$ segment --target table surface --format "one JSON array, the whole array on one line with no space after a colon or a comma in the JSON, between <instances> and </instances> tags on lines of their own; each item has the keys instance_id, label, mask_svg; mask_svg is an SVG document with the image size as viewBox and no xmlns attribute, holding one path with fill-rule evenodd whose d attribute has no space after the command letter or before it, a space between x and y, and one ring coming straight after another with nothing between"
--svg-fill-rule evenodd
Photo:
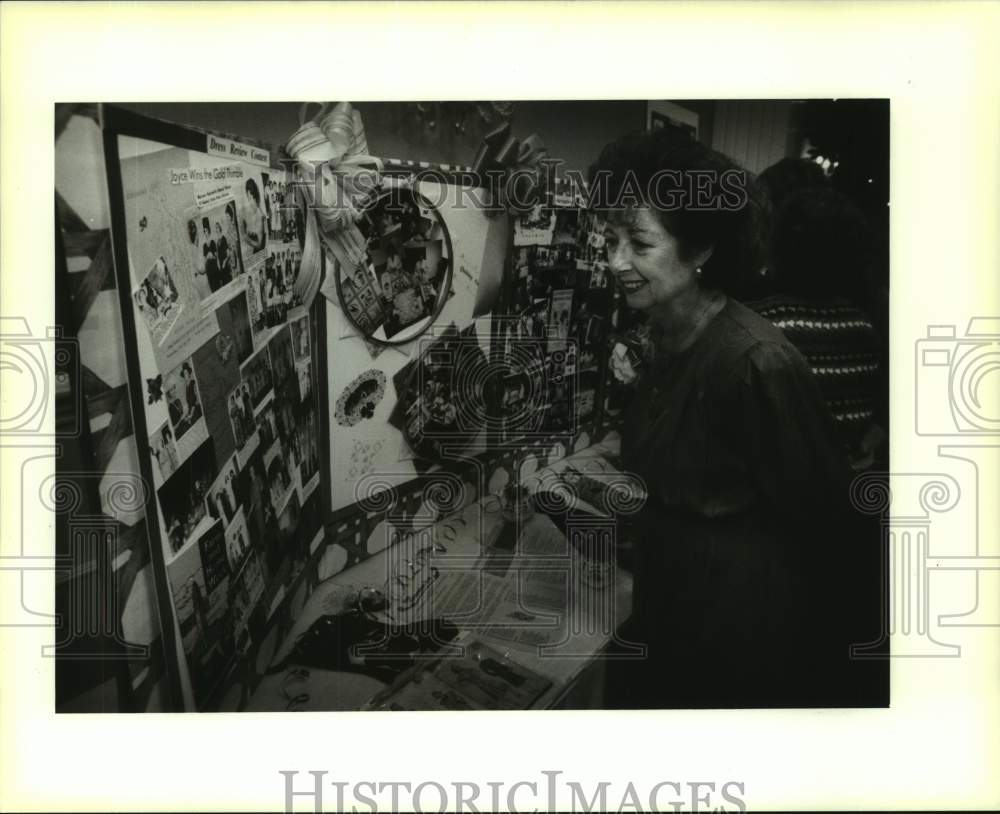
<instances>
[{"instance_id":1,"label":"table surface","mask_svg":"<svg viewBox=\"0 0 1000 814\"><path fill-rule=\"evenodd\" d=\"M581 578L585 566L578 552L545 514L536 514L522 524L515 553L493 548L504 523L497 497L490 494L445 518L321 583L312 593L271 663L278 664L290 653L297 639L318 617L351 608L361 587L384 589L388 576L403 568L418 547L431 541L447 549L431 555L430 562L439 572L426 601L409 612L376 613L380 621L399 624L430 616L447 617L459 610L452 606L456 596L469 599L468 584L481 584L474 604L482 611L484 583L497 587L501 576L480 578L483 571L506 572L506 585L517 582L515 597L519 609L529 581L550 573L563 581L559 610L553 604L513 618L526 621L505 622L497 634L497 612L479 619L467 614L457 624L461 631L457 643L479 640L553 682L530 708L546 708L556 704L588 666L592 665L630 613L632 576L619 566L599 581ZM291 664L286 670L264 677L247 704L246 711L320 711L361 709L387 685L365 674L314 669L296 672ZM624 477L604 458L617 450L606 444L585 449L535 472L522 469L519 480L531 494L559 480L559 473L569 465L598 481L622 483ZM531 643L516 640L516 636L536 640Z\"/></svg>"}]
</instances>

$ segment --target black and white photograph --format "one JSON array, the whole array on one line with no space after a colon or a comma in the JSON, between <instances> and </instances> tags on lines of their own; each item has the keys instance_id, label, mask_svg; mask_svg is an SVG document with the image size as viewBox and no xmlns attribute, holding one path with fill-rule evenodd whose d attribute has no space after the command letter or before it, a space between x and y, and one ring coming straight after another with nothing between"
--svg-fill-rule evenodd
<instances>
[{"instance_id":1,"label":"black and white photograph","mask_svg":"<svg viewBox=\"0 0 1000 814\"><path fill-rule=\"evenodd\" d=\"M226 541L220 524L216 524L205 534L199 539L198 544L206 587L210 595L214 593L217 587L230 577L230 570L226 549Z\"/></svg>"},{"instance_id":2,"label":"black and white photograph","mask_svg":"<svg viewBox=\"0 0 1000 814\"><path fill-rule=\"evenodd\" d=\"M202 302L210 299L212 295L228 286L242 275L244 270L237 220L237 208L234 200L206 209L193 209L186 223L186 235L190 249L195 288Z\"/></svg>"},{"instance_id":3,"label":"black and white photograph","mask_svg":"<svg viewBox=\"0 0 1000 814\"><path fill-rule=\"evenodd\" d=\"M289 456L280 439L276 439L263 453L263 461L271 505L276 515L280 515L294 486L291 475Z\"/></svg>"},{"instance_id":4,"label":"black and white photograph","mask_svg":"<svg viewBox=\"0 0 1000 814\"><path fill-rule=\"evenodd\" d=\"M314 485L318 483L319 466L320 462L318 424L317 414L314 410L310 410L296 423L294 435L298 450L299 471L304 498L309 495Z\"/></svg>"},{"instance_id":5,"label":"black and white photograph","mask_svg":"<svg viewBox=\"0 0 1000 814\"><path fill-rule=\"evenodd\" d=\"M221 521L223 528L227 528L234 518L239 507L240 499L237 493L237 479L239 470L235 455L222 466L216 478L209 488L206 497L206 505L212 518Z\"/></svg>"},{"instance_id":6,"label":"black and white photograph","mask_svg":"<svg viewBox=\"0 0 1000 814\"><path fill-rule=\"evenodd\" d=\"M225 552L231 573L237 573L250 549L250 541L244 508L240 506L236 511L232 520L225 528Z\"/></svg>"},{"instance_id":7,"label":"black and white photograph","mask_svg":"<svg viewBox=\"0 0 1000 814\"><path fill-rule=\"evenodd\" d=\"M232 328L231 336L227 337L227 341L231 341L238 363L242 364L252 353L254 349L252 332L250 324L246 293L242 292L219 307L225 309L229 315Z\"/></svg>"},{"instance_id":8,"label":"black and white photograph","mask_svg":"<svg viewBox=\"0 0 1000 814\"><path fill-rule=\"evenodd\" d=\"M267 398L256 412L256 420L257 430L261 445L266 450L270 448L274 442L279 436L279 430L276 416L274 408L275 400L273 396Z\"/></svg>"},{"instance_id":9,"label":"black and white photograph","mask_svg":"<svg viewBox=\"0 0 1000 814\"><path fill-rule=\"evenodd\" d=\"M214 522L207 509L206 500L210 488L217 476L217 466L212 441L205 441L193 454L180 464L174 472L157 491L164 527L171 552L175 554L190 541L198 538Z\"/></svg>"},{"instance_id":10,"label":"black and white photograph","mask_svg":"<svg viewBox=\"0 0 1000 814\"><path fill-rule=\"evenodd\" d=\"M297 362L306 359L310 358L311 346L309 323L309 318L308 314L304 314L290 322L291 339L294 357Z\"/></svg>"},{"instance_id":11,"label":"black and white photograph","mask_svg":"<svg viewBox=\"0 0 1000 814\"><path fill-rule=\"evenodd\" d=\"M287 328L281 328L269 341L267 351L274 384L276 388L280 386L294 376L294 364L290 333Z\"/></svg>"},{"instance_id":12,"label":"black and white photograph","mask_svg":"<svg viewBox=\"0 0 1000 814\"><path fill-rule=\"evenodd\" d=\"M781 3L513 3L494 4L246 4L230 15L211 4L0 4L2 171L0 414L5 589L0 742L3 810L574 811L998 810L1000 549L993 495L1000 493L998 350L1000 4L987 2Z\"/></svg>"},{"instance_id":13,"label":"black and white photograph","mask_svg":"<svg viewBox=\"0 0 1000 814\"><path fill-rule=\"evenodd\" d=\"M255 420L254 409L250 394L249 386L245 380L241 380L237 387L230 392L226 403L237 451L241 461L250 456L258 445L257 425Z\"/></svg>"},{"instance_id":14,"label":"black and white photograph","mask_svg":"<svg viewBox=\"0 0 1000 814\"><path fill-rule=\"evenodd\" d=\"M173 429L175 439L179 444L190 431L201 437L207 436L204 426L204 411L196 378L193 359L188 358L164 377L162 391L165 398L170 423Z\"/></svg>"},{"instance_id":15,"label":"black and white photograph","mask_svg":"<svg viewBox=\"0 0 1000 814\"><path fill-rule=\"evenodd\" d=\"M259 406L263 399L273 388L273 380L268 350L266 346L256 351L241 367L242 382L246 385L251 405L255 409Z\"/></svg>"},{"instance_id":16,"label":"black and white photograph","mask_svg":"<svg viewBox=\"0 0 1000 814\"><path fill-rule=\"evenodd\" d=\"M184 303L179 301L179 294L165 259L161 256L155 263L133 294L133 299L153 342L160 345L170 331L184 307Z\"/></svg>"},{"instance_id":17,"label":"black and white photograph","mask_svg":"<svg viewBox=\"0 0 1000 814\"><path fill-rule=\"evenodd\" d=\"M252 176L246 178L243 188L243 199L238 205L238 214L243 242L244 264L249 267L259 260L267 245L268 239L268 221L265 207L266 199L263 195L259 179Z\"/></svg>"},{"instance_id":18,"label":"black and white photograph","mask_svg":"<svg viewBox=\"0 0 1000 814\"><path fill-rule=\"evenodd\" d=\"M149 446L150 452L156 463L155 473L159 475L159 482L164 482L177 468L179 460L176 446L174 442L173 432L169 423L165 423L149 438Z\"/></svg>"}]
</instances>

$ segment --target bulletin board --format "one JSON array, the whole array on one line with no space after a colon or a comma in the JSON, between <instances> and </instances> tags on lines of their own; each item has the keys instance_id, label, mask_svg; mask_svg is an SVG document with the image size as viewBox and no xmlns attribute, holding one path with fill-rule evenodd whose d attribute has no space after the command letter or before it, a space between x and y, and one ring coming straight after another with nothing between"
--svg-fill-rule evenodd
<instances>
[{"instance_id":1,"label":"bulletin board","mask_svg":"<svg viewBox=\"0 0 1000 814\"><path fill-rule=\"evenodd\" d=\"M449 181L445 173L437 173L434 179L420 182L421 219L429 224L427 239L408 240L402 252L405 274L407 250L438 257L444 244L450 257L450 287L440 312L419 336L402 344L373 343L344 312L345 298L331 295L326 306L329 343L327 363L331 506L335 519L358 510L358 505L418 479L421 475L485 452L490 409L488 386L492 310L498 301L509 239L508 217L487 212L485 195L467 194L469 188ZM426 399L428 423L415 432L422 393L435 388L440 394L436 400L441 412L439 433L433 432L434 406ZM375 299L383 299L384 261L372 256L367 268L358 272L370 276ZM330 275L346 275L329 256ZM382 227L385 232L398 226L390 223ZM384 292L384 300L391 300L393 292Z\"/></svg>"},{"instance_id":2,"label":"bulletin board","mask_svg":"<svg viewBox=\"0 0 1000 814\"><path fill-rule=\"evenodd\" d=\"M140 470L148 490L146 521L166 649L178 653L173 677L180 687L178 706L188 709L212 709L240 661L249 657L272 616L323 542L329 494L323 401L316 373L325 368L325 309L301 297L300 275L305 237L304 218L296 208L290 180L268 147L174 125L105 106L102 111L114 247L132 410Z\"/></svg>"}]
</instances>

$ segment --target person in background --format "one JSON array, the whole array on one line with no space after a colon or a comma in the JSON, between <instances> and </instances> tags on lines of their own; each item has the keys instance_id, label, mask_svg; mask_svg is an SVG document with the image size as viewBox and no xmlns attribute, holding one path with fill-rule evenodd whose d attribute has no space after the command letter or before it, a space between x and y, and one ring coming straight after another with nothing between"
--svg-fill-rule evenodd
<instances>
[{"instance_id":1,"label":"person in background","mask_svg":"<svg viewBox=\"0 0 1000 814\"><path fill-rule=\"evenodd\" d=\"M727 158L692 139L658 129L627 135L606 146L591 171L592 189L600 181L605 199L595 207L607 218L606 243L609 267L628 308L641 312L650 328L634 396L623 417L621 451L624 469L644 480L648 497L633 526L635 549L633 612L625 639L647 646L644 660L609 660L607 705L648 707L839 706L878 701L881 689L849 655L849 642L874 639L866 625L878 625L878 539L864 533L849 500L850 471L816 380L804 358L778 329L733 297L761 267L767 208L751 176ZM629 187L640 197L625 203L618 195Z\"/></svg>"},{"instance_id":2,"label":"person in background","mask_svg":"<svg viewBox=\"0 0 1000 814\"><path fill-rule=\"evenodd\" d=\"M774 220L770 237L767 284L748 305L781 329L808 361L837 427L840 440L855 471L863 471L888 462L887 417L877 408L880 376L879 340L869 312L869 271L872 261L872 240L863 214L846 196L832 188L820 167L809 160L788 158L766 169L760 177L772 202Z\"/></svg>"}]
</instances>

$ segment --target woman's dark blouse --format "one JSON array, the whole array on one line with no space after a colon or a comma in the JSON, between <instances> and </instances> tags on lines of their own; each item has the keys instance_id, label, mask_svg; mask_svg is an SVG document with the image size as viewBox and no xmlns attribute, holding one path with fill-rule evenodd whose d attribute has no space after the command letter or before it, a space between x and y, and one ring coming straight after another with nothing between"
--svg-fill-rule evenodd
<instances>
[{"instance_id":1,"label":"woman's dark blouse","mask_svg":"<svg viewBox=\"0 0 1000 814\"><path fill-rule=\"evenodd\" d=\"M638 521L633 612L651 649L651 665L685 665L695 672L674 672L670 683L678 701L716 705L712 692L726 694L732 687L731 676L719 685L698 669L739 665L740 685L748 692L747 703L765 703L757 695L796 688L792 676L834 646L827 636L831 601L835 601L836 546L847 516L849 468L837 443L831 419L807 363L777 328L736 301L729 300L690 347L674 356L660 356L649 365L626 416L622 452L625 469L642 477L650 495Z\"/></svg>"}]
</instances>

